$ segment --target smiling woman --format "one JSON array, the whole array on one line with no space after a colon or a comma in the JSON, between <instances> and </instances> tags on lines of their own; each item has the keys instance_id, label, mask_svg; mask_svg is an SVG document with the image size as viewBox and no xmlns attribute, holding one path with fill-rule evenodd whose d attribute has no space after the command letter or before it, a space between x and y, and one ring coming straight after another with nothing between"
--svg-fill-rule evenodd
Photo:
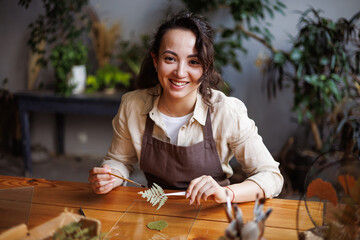
<instances>
[{"instance_id":1,"label":"smiling woman","mask_svg":"<svg viewBox=\"0 0 360 240\"><path fill-rule=\"evenodd\" d=\"M279 194L284 183L277 164L272 157L259 136L254 122L248 118L246 106L238 99L226 96L216 89L222 78L214 71L213 30L202 17L187 13L181 13L162 24L155 35L150 51L144 59L138 81L138 89L123 96L118 113L113 120L114 136L110 147L101 167L90 169L89 180L95 193L104 194L123 184L122 180L116 179L109 173L114 173L126 178L131 174L134 164L139 163L139 167L145 174L149 187L156 183L164 189L184 189L190 204L205 201L210 197L220 203L225 203L228 195L234 202L254 201L257 195L270 198ZM228 162L234 155L248 175L247 179L243 182L230 185L229 177L234 173Z\"/></svg>"}]
</instances>

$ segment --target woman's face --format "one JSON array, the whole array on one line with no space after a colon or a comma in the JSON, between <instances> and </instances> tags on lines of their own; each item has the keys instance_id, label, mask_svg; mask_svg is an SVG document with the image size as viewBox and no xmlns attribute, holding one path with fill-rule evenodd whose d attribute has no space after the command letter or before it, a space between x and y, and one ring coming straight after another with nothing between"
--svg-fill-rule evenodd
<instances>
[{"instance_id":1,"label":"woman's face","mask_svg":"<svg viewBox=\"0 0 360 240\"><path fill-rule=\"evenodd\" d=\"M199 61L197 51L195 47L196 37L192 31L183 29L173 29L165 33L162 39L158 55L158 57L153 56L154 65L157 70L158 78L163 89L164 97L170 100L192 100L196 99L197 90L200 85L199 80L203 73L203 68Z\"/></svg>"}]
</instances>

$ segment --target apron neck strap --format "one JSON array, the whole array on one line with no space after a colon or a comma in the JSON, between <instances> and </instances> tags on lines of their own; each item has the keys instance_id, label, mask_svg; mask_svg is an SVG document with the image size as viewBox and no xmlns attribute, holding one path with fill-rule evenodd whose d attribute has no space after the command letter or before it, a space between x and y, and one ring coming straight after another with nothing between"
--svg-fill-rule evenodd
<instances>
[{"instance_id":1,"label":"apron neck strap","mask_svg":"<svg viewBox=\"0 0 360 240\"><path fill-rule=\"evenodd\" d=\"M213 140L213 135L211 123L210 110L211 109L208 109L207 114L205 125L203 129L204 129L204 140Z\"/></svg>"},{"instance_id":2,"label":"apron neck strap","mask_svg":"<svg viewBox=\"0 0 360 240\"><path fill-rule=\"evenodd\" d=\"M146 123L145 130L144 134L149 136L152 137L153 130L154 124L153 120L150 118L150 114L151 113L147 114Z\"/></svg>"}]
</instances>

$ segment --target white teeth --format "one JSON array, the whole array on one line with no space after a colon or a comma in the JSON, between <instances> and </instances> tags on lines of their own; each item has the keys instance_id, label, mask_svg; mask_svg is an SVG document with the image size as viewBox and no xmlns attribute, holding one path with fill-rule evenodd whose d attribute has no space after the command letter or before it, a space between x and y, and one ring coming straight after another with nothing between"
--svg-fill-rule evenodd
<instances>
[{"instance_id":1,"label":"white teeth","mask_svg":"<svg viewBox=\"0 0 360 240\"><path fill-rule=\"evenodd\" d=\"M170 81L177 86L182 86L187 84L187 82L178 82L171 80Z\"/></svg>"}]
</instances>

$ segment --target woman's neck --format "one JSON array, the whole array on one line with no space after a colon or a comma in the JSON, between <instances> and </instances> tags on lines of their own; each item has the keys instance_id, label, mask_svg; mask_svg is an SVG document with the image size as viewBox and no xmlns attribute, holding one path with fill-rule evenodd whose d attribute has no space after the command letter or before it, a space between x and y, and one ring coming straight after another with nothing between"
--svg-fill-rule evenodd
<instances>
[{"instance_id":1,"label":"woman's neck","mask_svg":"<svg viewBox=\"0 0 360 240\"><path fill-rule=\"evenodd\" d=\"M194 111L196 100L196 95L192 99L186 98L188 99L171 99L167 98L162 94L161 94L158 105L159 110L164 114L169 116L172 117L180 117L189 114Z\"/></svg>"}]
</instances>

